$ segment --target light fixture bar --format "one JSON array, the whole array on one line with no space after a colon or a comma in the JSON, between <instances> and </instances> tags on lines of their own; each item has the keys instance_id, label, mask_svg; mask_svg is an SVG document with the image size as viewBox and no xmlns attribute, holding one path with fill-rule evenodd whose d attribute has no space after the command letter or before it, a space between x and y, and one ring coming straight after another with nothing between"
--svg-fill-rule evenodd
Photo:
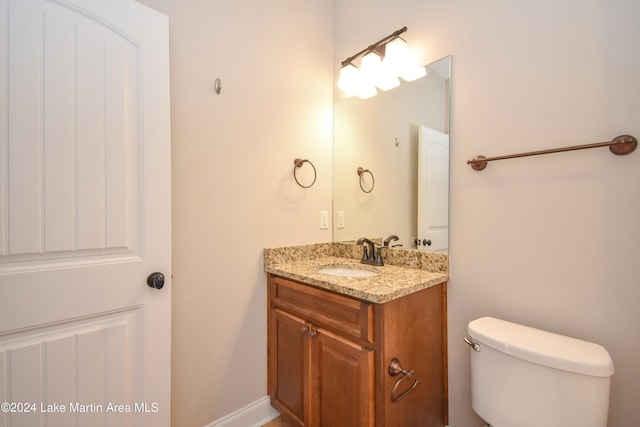
<instances>
[{"instance_id":1,"label":"light fixture bar","mask_svg":"<svg viewBox=\"0 0 640 427\"><path fill-rule=\"evenodd\" d=\"M362 55L368 52L374 51L380 46L393 39L398 37L401 34L407 31L407 27L405 26L386 37L369 46L361 51L350 57L344 60L341 64L343 67L351 63L356 59Z\"/></svg>"}]
</instances>

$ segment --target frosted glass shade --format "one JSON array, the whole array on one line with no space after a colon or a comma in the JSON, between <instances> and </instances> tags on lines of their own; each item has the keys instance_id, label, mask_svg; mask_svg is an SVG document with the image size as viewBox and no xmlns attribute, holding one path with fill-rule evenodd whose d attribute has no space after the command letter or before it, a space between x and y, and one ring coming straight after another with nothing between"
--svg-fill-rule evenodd
<instances>
[{"instance_id":1,"label":"frosted glass shade","mask_svg":"<svg viewBox=\"0 0 640 427\"><path fill-rule=\"evenodd\" d=\"M377 44L374 50L369 50L360 60L360 69L351 63L349 63L341 68L337 86L349 96L355 95L364 99L377 95L377 88L387 91L400 85L400 78L406 81L412 81L426 75L426 68L418 65L416 54L409 49L405 40L397 37L384 44ZM348 59L352 60L362 53ZM384 53L384 60L380 55Z\"/></svg>"},{"instance_id":2,"label":"frosted glass shade","mask_svg":"<svg viewBox=\"0 0 640 427\"><path fill-rule=\"evenodd\" d=\"M347 64L341 68L338 83L337 81L337 86L346 93L347 96L357 96L363 99L369 98L378 94L373 84L370 84L364 72L352 64Z\"/></svg>"},{"instance_id":3,"label":"frosted glass shade","mask_svg":"<svg viewBox=\"0 0 640 427\"><path fill-rule=\"evenodd\" d=\"M376 86L382 90L386 91L394 88L399 86L400 82L398 78L392 75L387 74L383 72L377 81Z\"/></svg>"},{"instance_id":4,"label":"frosted glass shade","mask_svg":"<svg viewBox=\"0 0 640 427\"><path fill-rule=\"evenodd\" d=\"M370 98L376 95L377 95L377 91L375 87L370 85L362 84L360 84L356 89L354 95L362 99L365 99Z\"/></svg>"},{"instance_id":5,"label":"frosted glass shade","mask_svg":"<svg viewBox=\"0 0 640 427\"><path fill-rule=\"evenodd\" d=\"M387 44L385 48L386 49L384 61L386 66L405 81L412 81L417 79L426 75L426 68L418 65L416 54L408 48L406 41L400 38L396 38Z\"/></svg>"},{"instance_id":6,"label":"frosted glass shade","mask_svg":"<svg viewBox=\"0 0 640 427\"><path fill-rule=\"evenodd\" d=\"M374 52L370 52L363 57L361 61L363 80L370 86L375 86L385 91L397 87L400 83L395 73L387 66L379 55Z\"/></svg>"},{"instance_id":7,"label":"frosted glass shade","mask_svg":"<svg viewBox=\"0 0 640 427\"><path fill-rule=\"evenodd\" d=\"M409 82L425 76L427 75L427 72L425 67L415 67L404 71L400 76L402 79Z\"/></svg>"},{"instance_id":8,"label":"frosted glass shade","mask_svg":"<svg viewBox=\"0 0 640 427\"><path fill-rule=\"evenodd\" d=\"M382 66L382 59L376 52L370 52L362 57L361 62L361 67L362 79L371 85L375 85L381 72Z\"/></svg>"},{"instance_id":9,"label":"frosted glass shade","mask_svg":"<svg viewBox=\"0 0 640 427\"><path fill-rule=\"evenodd\" d=\"M404 70L405 64L409 59L409 50L406 42L401 38L396 38L385 45L385 57L383 61L385 66L389 71L397 76L401 74Z\"/></svg>"},{"instance_id":10,"label":"frosted glass shade","mask_svg":"<svg viewBox=\"0 0 640 427\"><path fill-rule=\"evenodd\" d=\"M357 67L352 64L347 64L341 68L339 78L337 85L340 89L347 93L350 96L355 94L358 83L360 73Z\"/></svg>"}]
</instances>

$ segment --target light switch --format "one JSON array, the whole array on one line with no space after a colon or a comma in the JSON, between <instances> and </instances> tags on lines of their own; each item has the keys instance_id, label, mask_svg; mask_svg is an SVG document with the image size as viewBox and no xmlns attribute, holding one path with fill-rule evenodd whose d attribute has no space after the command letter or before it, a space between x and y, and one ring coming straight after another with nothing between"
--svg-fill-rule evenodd
<instances>
[{"instance_id":1,"label":"light switch","mask_svg":"<svg viewBox=\"0 0 640 427\"><path fill-rule=\"evenodd\" d=\"M345 216L344 211L338 211L337 214L337 228L342 229L344 228L345 224Z\"/></svg>"},{"instance_id":2,"label":"light switch","mask_svg":"<svg viewBox=\"0 0 640 427\"><path fill-rule=\"evenodd\" d=\"M320 229L328 229L328 211L320 211Z\"/></svg>"}]
</instances>

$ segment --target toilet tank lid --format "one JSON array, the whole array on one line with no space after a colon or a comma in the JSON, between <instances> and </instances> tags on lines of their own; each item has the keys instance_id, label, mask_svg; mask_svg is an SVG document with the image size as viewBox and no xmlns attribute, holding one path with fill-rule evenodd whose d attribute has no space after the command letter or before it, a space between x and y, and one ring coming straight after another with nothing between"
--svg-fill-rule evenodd
<instances>
[{"instance_id":1,"label":"toilet tank lid","mask_svg":"<svg viewBox=\"0 0 640 427\"><path fill-rule=\"evenodd\" d=\"M490 317L483 317L468 323L468 334L477 342L491 347L499 351L530 362L550 367L580 374L603 377L611 376L614 372L614 367L610 356L606 349L600 345L593 343Z\"/></svg>"}]
</instances>

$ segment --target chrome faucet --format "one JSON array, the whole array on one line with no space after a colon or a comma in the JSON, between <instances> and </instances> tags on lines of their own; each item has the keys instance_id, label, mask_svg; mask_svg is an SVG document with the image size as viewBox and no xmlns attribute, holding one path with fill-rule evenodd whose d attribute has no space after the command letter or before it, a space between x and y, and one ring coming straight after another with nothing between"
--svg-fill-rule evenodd
<instances>
[{"instance_id":1,"label":"chrome faucet","mask_svg":"<svg viewBox=\"0 0 640 427\"><path fill-rule=\"evenodd\" d=\"M376 249L376 244L369 239L365 238L361 238L357 240L357 244L363 246L363 253L361 263L372 265L380 266L384 265L382 258L381 248ZM368 249L366 245L370 246Z\"/></svg>"}]
</instances>

